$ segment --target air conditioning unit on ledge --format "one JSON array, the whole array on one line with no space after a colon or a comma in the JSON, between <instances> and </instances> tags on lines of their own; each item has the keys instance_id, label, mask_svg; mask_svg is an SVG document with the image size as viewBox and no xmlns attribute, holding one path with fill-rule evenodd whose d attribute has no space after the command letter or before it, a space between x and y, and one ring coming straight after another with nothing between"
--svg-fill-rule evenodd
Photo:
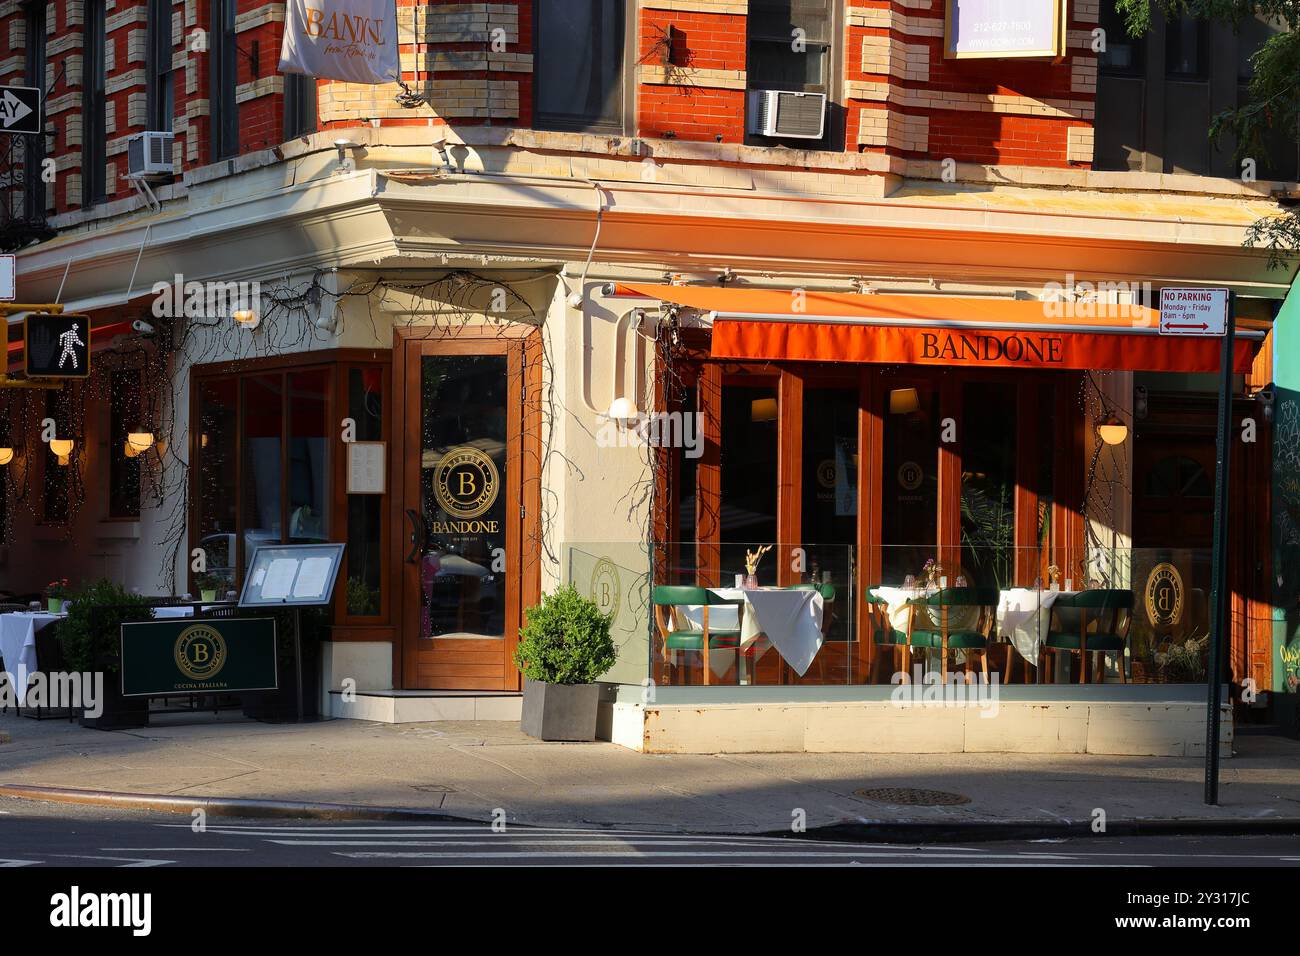
<instances>
[{"instance_id":1,"label":"air conditioning unit on ledge","mask_svg":"<svg viewBox=\"0 0 1300 956\"><path fill-rule=\"evenodd\" d=\"M819 139L823 137L827 94L774 90L753 92L756 99L751 114L754 118L754 132L765 137Z\"/></svg>"},{"instance_id":2,"label":"air conditioning unit on ledge","mask_svg":"<svg viewBox=\"0 0 1300 956\"><path fill-rule=\"evenodd\" d=\"M156 176L166 176L174 173L173 156L174 134L169 132L149 131L133 135L128 140L127 156L128 160L128 178L141 179Z\"/></svg>"}]
</instances>

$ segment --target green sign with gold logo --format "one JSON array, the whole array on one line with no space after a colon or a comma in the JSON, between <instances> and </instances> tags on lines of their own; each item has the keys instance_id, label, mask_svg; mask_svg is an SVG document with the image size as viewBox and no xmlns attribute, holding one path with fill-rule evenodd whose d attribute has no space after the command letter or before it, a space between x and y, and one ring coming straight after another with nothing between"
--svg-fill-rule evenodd
<instances>
[{"instance_id":1,"label":"green sign with gold logo","mask_svg":"<svg viewBox=\"0 0 1300 956\"><path fill-rule=\"evenodd\" d=\"M121 629L121 654L120 667L123 697L191 693L227 693L278 688L276 635L275 620L268 618L236 619L174 619L122 624Z\"/></svg>"}]
</instances>

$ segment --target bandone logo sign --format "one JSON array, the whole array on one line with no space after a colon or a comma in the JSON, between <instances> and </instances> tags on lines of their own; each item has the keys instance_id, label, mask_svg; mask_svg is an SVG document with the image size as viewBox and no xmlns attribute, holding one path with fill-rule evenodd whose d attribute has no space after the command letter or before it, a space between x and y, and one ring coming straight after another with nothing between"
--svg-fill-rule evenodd
<instances>
[{"instance_id":1,"label":"bandone logo sign","mask_svg":"<svg viewBox=\"0 0 1300 956\"><path fill-rule=\"evenodd\" d=\"M281 73L295 73L362 84L381 84L395 81L400 75L395 0L288 0L286 7L286 24L279 65Z\"/></svg>"}]
</instances>

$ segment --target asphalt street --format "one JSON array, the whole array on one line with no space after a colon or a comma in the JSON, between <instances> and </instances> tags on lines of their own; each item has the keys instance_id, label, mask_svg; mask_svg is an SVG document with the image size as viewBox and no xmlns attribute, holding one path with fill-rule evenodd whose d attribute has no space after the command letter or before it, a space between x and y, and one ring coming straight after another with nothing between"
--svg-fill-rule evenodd
<instances>
[{"instance_id":1,"label":"asphalt street","mask_svg":"<svg viewBox=\"0 0 1300 956\"><path fill-rule=\"evenodd\" d=\"M14 801L0 812L0 867L201 867L480 866L864 866L1063 867L1294 866L1300 862L1300 836L1114 837L935 845L861 844L788 837L690 835L619 829L536 828L508 824L498 833L489 824L453 821L424 823L326 822L208 817L201 830L187 817L169 814L132 813Z\"/></svg>"}]
</instances>

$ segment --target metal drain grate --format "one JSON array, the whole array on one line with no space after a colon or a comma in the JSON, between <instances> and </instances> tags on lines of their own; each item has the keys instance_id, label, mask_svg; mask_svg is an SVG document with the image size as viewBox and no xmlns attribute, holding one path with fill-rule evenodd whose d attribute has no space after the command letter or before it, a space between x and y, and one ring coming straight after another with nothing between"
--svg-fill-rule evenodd
<instances>
[{"instance_id":1,"label":"metal drain grate","mask_svg":"<svg viewBox=\"0 0 1300 956\"><path fill-rule=\"evenodd\" d=\"M919 806L950 806L970 803L970 798L964 795L941 791L912 788L888 788L865 788L854 791L855 795L872 801L894 805Z\"/></svg>"}]
</instances>

